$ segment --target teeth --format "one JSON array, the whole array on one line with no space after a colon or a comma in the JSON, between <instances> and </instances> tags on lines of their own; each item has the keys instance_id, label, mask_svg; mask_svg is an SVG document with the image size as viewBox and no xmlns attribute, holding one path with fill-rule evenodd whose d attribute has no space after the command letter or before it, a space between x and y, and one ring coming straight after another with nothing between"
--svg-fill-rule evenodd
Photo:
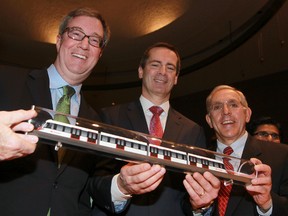
<instances>
[{"instance_id":1,"label":"teeth","mask_svg":"<svg viewBox=\"0 0 288 216\"><path fill-rule=\"evenodd\" d=\"M222 124L230 124L234 122L231 120L225 120L227 121L223 121Z\"/></svg>"},{"instance_id":2,"label":"teeth","mask_svg":"<svg viewBox=\"0 0 288 216\"><path fill-rule=\"evenodd\" d=\"M72 54L73 56L86 60L88 58L86 56L78 54Z\"/></svg>"},{"instance_id":3,"label":"teeth","mask_svg":"<svg viewBox=\"0 0 288 216\"><path fill-rule=\"evenodd\" d=\"M159 82L164 83L166 82L166 80L157 78L153 80L156 80L154 81L161 83Z\"/></svg>"}]
</instances>

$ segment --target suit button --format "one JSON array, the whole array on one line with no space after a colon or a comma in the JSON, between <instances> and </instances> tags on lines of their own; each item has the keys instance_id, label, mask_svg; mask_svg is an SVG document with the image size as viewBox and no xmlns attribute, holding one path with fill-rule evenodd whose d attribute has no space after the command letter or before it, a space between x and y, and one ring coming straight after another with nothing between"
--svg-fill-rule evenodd
<instances>
[{"instance_id":1,"label":"suit button","mask_svg":"<svg viewBox=\"0 0 288 216\"><path fill-rule=\"evenodd\" d=\"M58 188L58 182L54 182L53 184L53 188L56 189Z\"/></svg>"}]
</instances>

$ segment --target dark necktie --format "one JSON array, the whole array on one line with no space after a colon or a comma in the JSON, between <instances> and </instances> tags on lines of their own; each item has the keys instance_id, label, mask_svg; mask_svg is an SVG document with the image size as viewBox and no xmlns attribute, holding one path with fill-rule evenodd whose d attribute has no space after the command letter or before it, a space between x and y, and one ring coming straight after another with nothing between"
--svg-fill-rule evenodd
<instances>
[{"instance_id":1,"label":"dark necktie","mask_svg":"<svg viewBox=\"0 0 288 216\"><path fill-rule=\"evenodd\" d=\"M62 87L63 89L63 95L59 100L56 107L56 112L58 112L66 114L70 114L71 97L75 94L75 89L67 85ZM57 114L54 116L54 120L66 123L70 123L67 117L63 115ZM58 151L58 167L62 166L61 165L62 160L63 160L65 152L63 148L60 148Z\"/></svg>"},{"instance_id":2,"label":"dark necktie","mask_svg":"<svg viewBox=\"0 0 288 216\"><path fill-rule=\"evenodd\" d=\"M157 106L153 106L148 109L153 113L153 114L152 118L151 118L149 131L150 135L158 138L162 138L163 134L163 129L161 124L160 117L161 113L164 111L161 107ZM160 145L160 142L155 140L151 142L158 145Z\"/></svg>"},{"instance_id":3,"label":"dark necktie","mask_svg":"<svg viewBox=\"0 0 288 216\"><path fill-rule=\"evenodd\" d=\"M229 198L232 187L232 184L225 186L223 182L221 182L221 187L218 196L218 204L219 216L224 216L225 214ZM226 170L229 172L229 171L233 171L233 166L230 162L230 159L224 157L223 160L224 165ZM223 152L224 154L229 155L233 153L233 149L229 146L225 148Z\"/></svg>"}]
</instances>

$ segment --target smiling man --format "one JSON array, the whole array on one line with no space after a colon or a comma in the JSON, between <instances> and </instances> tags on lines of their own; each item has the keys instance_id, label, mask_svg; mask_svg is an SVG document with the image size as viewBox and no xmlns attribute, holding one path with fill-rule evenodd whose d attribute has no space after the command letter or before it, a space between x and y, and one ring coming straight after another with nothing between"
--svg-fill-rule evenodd
<instances>
[{"instance_id":1,"label":"smiling man","mask_svg":"<svg viewBox=\"0 0 288 216\"><path fill-rule=\"evenodd\" d=\"M172 45L167 43L159 42L147 48L142 57L138 69L138 75L142 82L142 93L139 99L126 104L122 104L102 109L103 122L124 128L145 133L178 143L196 146L205 148L205 139L203 129L193 121L182 115L170 106L169 100L172 89L177 83L180 70L180 57L176 48ZM185 177L184 174L167 171L158 165L152 165L148 163L140 163L136 164L130 163L123 163L116 161L119 167L114 173L121 172L113 178L117 182L119 187L114 189L121 194L123 203L128 200L129 205L122 215L156 216L161 215L171 216L178 215L184 215L181 206L182 199L185 194L185 189L182 182ZM158 127L162 133L156 133L153 128L157 121L153 120L158 115ZM99 209L94 209L93 215L104 215ZM153 114L153 110L160 110L158 114Z\"/></svg>"},{"instance_id":2,"label":"smiling man","mask_svg":"<svg viewBox=\"0 0 288 216\"><path fill-rule=\"evenodd\" d=\"M195 192L201 186L205 193L201 198L204 204L208 202L210 205L202 206L202 208L209 207L206 210L209 215L226 216L231 215L235 216L246 215L288 215L288 150L287 146L275 147L275 144L258 140L248 134L246 130L246 123L248 123L252 112L242 92L230 86L225 85L221 85L214 88L207 98L206 103L207 112L206 119L210 127L214 129L217 139L217 146L215 151L237 157L252 161L255 165L255 169L258 173L257 178L251 180L251 184L244 186L235 185L226 187L222 184L217 196L212 197L211 192L215 193L216 185L217 181L211 181L207 172L201 177L200 173L196 179L186 179L186 187L189 192L191 204L196 199ZM225 203L224 192L229 201ZM236 172L238 167L233 167Z\"/></svg>"},{"instance_id":3,"label":"smiling man","mask_svg":"<svg viewBox=\"0 0 288 216\"><path fill-rule=\"evenodd\" d=\"M102 205L109 209L114 209L110 193L111 178L106 178L99 183L100 178L92 177L95 171L103 172L101 168L96 169L97 164L103 164L102 159L94 155L67 149L62 160L52 146L43 144L43 140L40 140L34 153L28 156L10 161L0 162L0 195L3 199L0 203L1 215L54 215L59 216L70 215L90 215L90 198L85 189L89 176L96 186L89 191L97 194ZM87 8L80 8L69 13L63 20L60 26L56 44L57 54L55 62L47 69L30 71L12 67L0 67L1 73L0 85L1 91L0 110L30 109L34 105L57 110L57 104L68 88L74 93L71 100L70 114L89 119L99 121L98 115L86 102L81 92L82 83L90 74L101 56L110 36L110 31L105 21L97 11Z\"/></svg>"}]
</instances>

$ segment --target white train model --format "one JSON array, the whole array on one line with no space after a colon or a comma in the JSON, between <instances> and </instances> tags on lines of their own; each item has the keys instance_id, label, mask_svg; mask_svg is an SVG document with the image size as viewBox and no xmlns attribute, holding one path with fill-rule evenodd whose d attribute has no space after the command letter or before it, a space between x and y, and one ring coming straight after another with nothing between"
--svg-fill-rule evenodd
<instances>
[{"instance_id":1,"label":"white train model","mask_svg":"<svg viewBox=\"0 0 288 216\"><path fill-rule=\"evenodd\" d=\"M182 172L202 172L209 171L219 177L226 179L233 179L239 182L246 183L250 183L251 179L252 173L240 173L232 171L227 171L222 161L207 157L171 148L155 145L148 141L150 139L137 139L121 136L107 132L108 130L104 131L101 127L94 127L98 129L92 129L64 123L50 119L47 119L45 123L35 128L34 133L41 138L57 141L62 144L74 147L78 147L86 149L91 149L118 158L131 161L139 162L143 161L160 164Z\"/></svg>"}]
</instances>

